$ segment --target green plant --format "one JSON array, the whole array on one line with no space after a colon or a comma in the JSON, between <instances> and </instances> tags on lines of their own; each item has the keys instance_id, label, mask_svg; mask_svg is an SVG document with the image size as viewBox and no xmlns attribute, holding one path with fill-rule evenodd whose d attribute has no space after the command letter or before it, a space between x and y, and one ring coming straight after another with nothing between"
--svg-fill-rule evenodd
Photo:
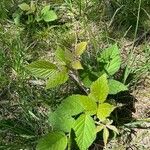
<instances>
[{"instance_id":1,"label":"green plant","mask_svg":"<svg viewBox=\"0 0 150 150\"><path fill-rule=\"evenodd\" d=\"M44 21L48 23L49 22L55 21L58 18L55 12L55 11L50 8L50 5L47 5L43 7L43 8L39 10L38 6L32 1L31 0L30 5L26 3L21 3L23 4L18 5L20 9L21 10L17 10L13 15L14 21L16 25L20 24L21 20L22 17L26 18L26 17L23 16L27 16L27 18L26 22L28 24L36 22Z\"/></svg>"},{"instance_id":2,"label":"green plant","mask_svg":"<svg viewBox=\"0 0 150 150\"><path fill-rule=\"evenodd\" d=\"M87 43L85 42L81 42L75 46L75 50L72 52L65 48L63 50L60 46L56 51L56 56L55 58L56 62L54 63L48 62L50 61L41 60L34 62L27 66L28 70L32 72L32 74L36 76L41 78L48 79L46 85L46 89L55 87L66 82L67 81L69 77L69 73L72 72L72 69L78 70L79 69L83 69L81 64L80 61L80 55L85 51Z\"/></svg>"},{"instance_id":3,"label":"green plant","mask_svg":"<svg viewBox=\"0 0 150 150\"><path fill-rule=\"evenodd\" d=\"M90 87L90 94L88 89L85 90L87 95L78 95L78 94L67 97L54 112L49 113L49 122L52 127L52 131L38 141L37 150L42 150L51 149L56 150L60 149L64 150L67 146L70 150L72 143L71 141L75 139L76 143L80 150L85 150L93 143L96 138L97 132L103 131L103 137L104 145L106 146L109 136L109 130L112 130L115 134L119 132L116 127L112 125L113 121L109 119L111 116L111 112L117 107L109 103L108 94L116 94L122 91L128 90L126 86L119 82L113 79L112 76L120 67L121 61L118 48L116 44L103 51L98 59L98 63L103 64L103 70L101 67L99 78L95 81L91 82ZM48 79L46 85L46 89L55 87L64 83L68 80L69 76L72 77L71 74L76 72L79 69L83 69L83 68L80 62L80 55L85 51L87 43L82 41L75 46L75 50L71 52L69 49L63 48L58 47L55 54L55 59L54 63L47 61L42 60L34 62L27 66L28 70L31 71L34 76L42 78ZM78 84L83 87L85 86L77 80ZM72 132L75 133L75 137L72 136ZM73 78L74 81L77 78Z\"/></svg>"},{"instance_id":4,"label":"green plant","mask_svg":"<svg viewBox=\"0 0 150 150\"><path fill-rule=\"evenodd\" d=\"M107 119L109 117L111 113L116 107L106 102L107 94L108 96L109 90L108 83L106 74L104 74L94 82L92 84L90 90L91 88L91 92L88 96L82 95L73 95L66 98L54 112L49 115L49 121L52 126L53 130L53 131L48 134L47 136L42 138L39 142L37 146L37 150L48 149L58 150L59 149L65 149L67 146L67 139L71 140L72 136L68 137L68 134L71 134L72 128L75 134L75 140L80 150L85 150L92 144L96 137L96 133L102 130L103 130L103 136L104 144L106 145L109 135L109 129L114 131L114 132L118 133L118 131L116 127L110 124L113 123ZM56 137L55 140L51 138L50 134L52 134ZM64 140L62 141L64 142L60 141L60 134L61 136L61 140ZM46 142L49 141L51 142Z\"/></svg>"}]
</instances>

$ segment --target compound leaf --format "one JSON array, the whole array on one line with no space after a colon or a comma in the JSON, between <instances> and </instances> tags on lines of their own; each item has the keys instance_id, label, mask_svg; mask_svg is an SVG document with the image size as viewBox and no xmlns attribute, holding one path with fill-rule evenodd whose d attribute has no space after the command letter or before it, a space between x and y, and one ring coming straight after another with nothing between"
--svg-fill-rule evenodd
<instances>
[{"instance_id":1,"label":"compound leaf","mask_svg":"<svg viewBox=\"0 0 150 150\"><path fill-rule=\"evenodd\" d=\"M128 89L124 84L118 81L111 79L110 79L108 83L109 85L109 94L116 94L122 91L127 91Z\"/></svg>"},{"instance_id":2,"label":"compound leaf","mask_svg":"<svg viewBox=\"0 0 150 150\"><path fill-rule=\"evenodd\" d=\"M99 104L97 112L97 117L102 121L103 121L108 117L109 117L111 113L115 108L114 106L108 103L101 103L103 104Z\"/></svg>"},{"instance_id":3,"label":"compound leaf","mask_svg":"<svg viewBox=\"0 0 150 150\"><path fill-rule=\"evenodd\" d=\"M103 103L106 99L108 95L109 91L108 83L106 74L103 74L102 76L98 78L95 82L93 82L90 89L91 89L91 95L95 97L95 99L96 99L101 103Z\"/></svg>"},{"instance_id":4,"label":"compound leaf","mask_svg":"<svg viewBox=\"0 0 150 150\"><path fill-rule=\"evenodd\" d=\"M83 115L79 115L81 116L76 120L73 128L75 132L77 145L79 146L80 150L87 150L90 145L92 144L96 137L96 129L94 121L92 117L88 115L84 114L81 114Z\"/></svg>"},{"instance_id":5,"label":"compound leaf","mask_svg":"<svg viewBox=\"0 0 150 150\"><path fill-rule=\"evenodd\" d=\"M42 138L40 139L36 148L36 150L65 150L67 146L67 138L63 132L50 132L50 133L46 135Z\"/></svg>"}]
</instances>

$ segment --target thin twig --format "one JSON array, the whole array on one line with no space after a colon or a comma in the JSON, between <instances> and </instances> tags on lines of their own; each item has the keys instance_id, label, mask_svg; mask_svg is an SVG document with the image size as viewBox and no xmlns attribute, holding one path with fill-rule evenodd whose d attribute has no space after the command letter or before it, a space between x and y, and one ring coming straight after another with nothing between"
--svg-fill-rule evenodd
<instances>
[{"instance_id":1,"label":"thin twig","mask_svg":"<svg viewBox=\"0 0 150 150\"><path fill-rule=\"evenodd\" d=\"M87 95L89 94L88 91L89 90L85 88L82 82L83 81L79 81L81 80L77 77L78 76L74 74L76 73L73 73L71 70L69 75L73 80L74 81L75 81L78 87Z\"/></svg>"}]
</instances>

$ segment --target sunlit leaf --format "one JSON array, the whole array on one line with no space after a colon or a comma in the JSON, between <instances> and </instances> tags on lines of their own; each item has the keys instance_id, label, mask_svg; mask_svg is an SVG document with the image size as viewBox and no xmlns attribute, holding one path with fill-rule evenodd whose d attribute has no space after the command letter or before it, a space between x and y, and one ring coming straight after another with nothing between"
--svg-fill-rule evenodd
<instances>
[{"instance_id":1,"label":"sunlit leaf","mask_svg":"<svg viewBox=\"0 0 150 150\"><path fill-rule=\"evenodd\" d=\"M72 63L72 68L76 70L83 69L83 68L80 61L78 60L74 61Z\"/></svg>"},{"instance_id":2,"label":"sunlit leaf","mask_svg":"<svg viewBox=\"0 0 150 150\"><path fill-rule=\"evenodd\" d=\"M99 132L103 130L104 129L104 125L102 124L98 125L96 128L96 132Z\"/></svg>"},{"instance_id":3,"label":"sunlit leaf","mask_svg":"<svg viewBox=\"0 0 150 150\"><path fill-rule=\"evenodd\" d=\"M109 117L111 113L115 108L114 106L108 103L101 103L103 104L99 104L97 112L97 117L102 121L103 121L108 117Z\"/></svg>"},{"instance_id":4,"label":"sunlit leaf","mask_svg":"<svg viewBox=\"0 0 150 150\"><path fill-rule=\"evenodd\" d=\"M114 131L115 133L119 134L119 132L117 128L115 126L111 125L107 125L107 129L108 127L109 129Z\"/></svg>"},{"instance_id":5,"label":"sunlit leaf","mask_svg":"<svg viewBox=\"0 0 150 150\"><path fill-rule=\"evenodd\" d=\"M66 59L65 50L64 50L60 47L58 47L55 53L56 61L58 61L59 64L66 65Z\"/></svg>"},{"instance_id":6,"label":"sunlit leaf","mask_svg":"<svg viewBox=\"0 0 150 150\"><path fill-rule=\"evenodd\" d=\"M73 95L68 97L64 100L63 101L57 109L57 110L60 114L74 116L79 114L83 112L87 112L86 113L91 115L96 114L97 104L87 96L81 95Z\"/></svg>"},{"instance_id":7,"label":"sunlit leaf","mask_svg":"<svg viewBox=\"0 0 150 150\"><path fill-rule=\"evenodd\" d=\"M82 43L78 43L76 46L75 51L75 55L79 56L83 54L84 51L86 50L87 42L80 42Z\"/></svg>"},{"instance_id":8,"label":"sunlit leaf","mask_svg":"<svg viewBox=\"0 0 150 150\"><path fill-rule=\"evenodd\" d=\"M77 144L80 149L81 150L87 150L90 145L92 144L96 137L96 128L93 118L88 115L84 114L81 114L83 115L79 115L81 116L76 120L73 128L75 132L76 137L75 141L76 139Z\"/></svg>"},{"instance_id":9,"label":"sunlit leaf","mask_svg":"<svg viewBox=\"0 0 150 150\"><path fill-rule=\"evenodd\" d=\"M70 65L70 63L71 63L73 59L73 55L68 49L64 48L58 47L55 53L56 61L59 61L57 62L63 65L67 65L66 64Z\"/></svg>"},{"instance_id":10,"label":"sunlit leaf","mask_svg":"<svg viewBox=\"0 0 150 150\"><path fill-rule=\"evenodd\" d=\"M35 2L31 1L31 8L30 8L32 12L35 12L36 8L34 3Z\"/></svg>"},{"instance_id":11,"label":"sunlit leaf","mask_svg":"<svg viewBox=\"0 0 150 150\"><path fill-rule=\"evenodd\" d=\"M98 78L95 82L93 82L90 89L91 89L91 95L95 97L95 99L96 99L101 103L103 103L106 99L108 95L109 91L108 83L106 74L103 74L102 76Z\"/></svg>"},{"instance_id":12,"label":"sunlit leaf","mask_svg":"<svg viewBox=\"0 0 150 150\"><path fill-rule=\"evenodd\" d=\"M48 22L53 21L57 19L57 17L56 13L52 10L48 11L42 16L44 17L42 17L45 22Z\"/></svg>"},{"instance_id":13,"label":"sunlit leaf","mask_svg":"<svg viewBox=\"0 0 150 150\"><path fill-rule=\"evenodd\" d=\"M56 66L57 65L55 65L52 63L48 61L40 60L38 61L33 62L27 66L27 69L36 77L45 78L49 78L47 77L52 76L50 75L54 73L58 70Z\"/></svg>"},{"instance_id":14,"label":"sunlit leaf","mask_svg":"<svg viewBox=\"0 0 150 150\"><path fill-rule=\"evenodd\" d=\"M48 6L43 6L45 7L41 10L41 14L43 14L43 15L47 13L50 9L50 5L46 5Z\"/></svg>"},{"instance_id":15,"label":"sunlit leaf","mask_svg":"<svg viewBox=\"0 0 150 150\"><path fill-rule=\"evenodd\" d=\"M66 82L68 79L69 78L68 73L66 69L65 69L61 71L57 71L50 75L48 80L47 81L46 85L46 89L53 88Z\"/></svg>"},{"instance_id":16,"label":"sunlit leaf","mask_svg":"<svg viewBox=\"0 0 150 150\"><path fill-rule=\"evenodd\" d=\"M46 135L42 138L40 139L36 148L36 150L65 150L67 146L67 138L63 132L50 132L50 133Z\"/></svg>"},{"instance_id":17,"label":"sunlit leaf","mask_svg":"<svg viewBox=\"0 0 150 150\"><path fill-rule=\"evenodd\" d=\"M25 3L21 3L23 4L18 5L21 10L25 11L29 11L30 10L30 6L27 4Z\"/></svg>"},{"instance_id":18,"label":"sunlit leaf","mask_svg":"<svg viewBox=\"0 0 150 150\"><path fill-rule=\"evenodd\" d=\"M108 141L109 135L109 131L105 126L103 132L103 137L104 145L106 146Z\"/></svg>"}]
</instances>

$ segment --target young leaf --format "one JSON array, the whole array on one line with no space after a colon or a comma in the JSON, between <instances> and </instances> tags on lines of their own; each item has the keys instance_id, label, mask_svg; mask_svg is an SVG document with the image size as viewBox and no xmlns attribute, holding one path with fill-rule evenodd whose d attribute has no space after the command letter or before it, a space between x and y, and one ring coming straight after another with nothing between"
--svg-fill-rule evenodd
<instances>
[{"instance_id":1,"label":"young leaf","mask_svg":"<svg viewBox=\"0 0 150 150\"><path fill-rule=\"evenodd\" d=\"M67 138L63 132L52 132L46 135L42 138L40 139L36 148L36 150L65 150L67 146Z\"/></svg>"},{"instance_id":2,"label":"young leaf","mask_svg":"<svg viewBox=\"0 0 150 150\"><path fill-rule=\"evenodd\" d=\"M104 125L102 124L96 127L96 132L99 132L103 130L104 129Z\"/></svg>"},{"instance_id":3,"label":"young leaf","mask_svg":"<svg viewBox=\"0 0 150 150\"><path fill-rule=\"evenodd\" d=\"M57 71L57 69L56 65L53 64L48 61L40 60L41 61L37 61L33 62L27 66L27 68L35 77L46 78L47 78L52 74Z\"/></svg>"},{"instance_id":4,"label":"young leaf","mask_svg":"<svg viewBox=\"0 0 150 150\"><path fill-rule=\"evenodd\" d=\"M66 59L65 50L64 50L60 47L58 47L55 53L56 61L59 61L57 62L63 65L66 65Z\"/></svg>"},{"instance_id":5,"label":"young leaf","mask_svg":"<svg viewBox=\"0 0 150 150\"><path fill-rule=\"evenodd\" d=\"M42 16L44 17L42 17L45 22L48 22L53 21L57 19L57 17L56 13L52 10L48 11Z\"/></svg>"},{"instance_id":6,"label":"young leaf","mask_svg":"<svg viewBox=\"0 0 150 150\"><path fill-rule=\"evenodd\" d=\"M78 56L82 55L85 50L86 50L87 42L80 42L82 43L78 43L76 46L75 51L75 55Z\"/></svg>"},{"instance_id":7,"label":"young leaf","mask_svg":"<svg viewBox=\"0 0 150 150\"><path fill-rule=\"evenodd\" d=\"M111 113L115 108L114 106L107 103L101 103L103 104L99 104L97 112L97 117L102 121L103 121L108 117L109 117Z\"/></svg>"},{"instance_id":8,"label":"young leaf","mask_svg":"<svg viewBox=\"0 0 150 150\"><path fill-rule=\"evenodd\" d=\"M46 85L46 89L53 88L64 83L68 80L69 76L68 78L68 73L66 69L65 69L61 71L57 71L50 75L48 80L47 81Z\"/></svg>"},{"instance_id":9,"label":"young leaf","mask_svg":"<svg viewBox=\"0 0 150 150\"><path fill-rule=\"evenodd\" d=\"M58 111L56 111L54 112L49 114L49 122L50 124L53 128L53 130L63 131L66 132L70 132L72 127L73 127L74 122L75 122L74 118L70 117L72 116L62 114Z\"/></svg>"},{"instance_id":10,"label":"young leaf","mask_svg":"<svg viewBox=\"0 0 150 150\"><path fill-rule=\"evenodd\" d=\"M108 48L102 52L100 58L97 60L100 62L104 64L105 64L104 67L104 68L109 75L113 75L114 74L119 70L121 63L121 59L119 50L117 46L117 44L114 45Z\"/></svg>"},{"instance_id":11,"label":"young leaf","mask_svg":"<svg viewBox=\"0 0 150 150\"><path fill-rule=\"evenodd\" d=\"M96 102L95 102L88 97L89 96L77 95L74 95L67 97L57 109L57 111L61 114L65 116L66 115L74 116L79 114L83 112L87 112L85 113L92 115L96 113L97 106Z\"/></svg>"},{"instance_id":12,"label":"young leaf","mask_svg":"<svg viewBox=\"0 0 150 150\"><path fill-rule=\"evenodd\" d=\"M102 76L98 78L95 82L93 82L90 89L91 89L91 95L95 97L95 99L96 99L101 103L103 103L106 99L108 95L109 91L108 83L106 74L103 74Z\"/></svg>"},{"instance_id":13,"label":"young leaf","mask_svg":"<svg viewBox=\"0 0 150 150\"><path fill-rule=\"evenodd\" d=\"M84 114L81 114L83 115L79 115L81 116L76 120L73 128L75 132L77 145L79 146L80 150L87 150L90 145L92 144L96 137L96 129L95 124L93 118L88 115Z\"/></svg>"},{"instance_id":14,"label":"young leaf","mask_svg":"<svg viewBox=\"0 0 150 150\"><path fill-rule=\"evenodd\" d=\"M127 91L128 89L124 84L118 81L111 79L108 81L109 85L109 94L116 94L122 91Z\"/></svg>"},{"instance_id":15,"label":"young leaf","mask_svg":"<svg viewBox=\"0 0 150 150\"><path fill-rule=\"evenodd\" d=\"M83 69L83 68L79 60L75 60L77 61L73 61L72 64L72 68L76 70Z\"/></svg>"},{"instance_id":16,"label":"young leaf","mask_svg":"<svg viewBox=\"0 0 150 150\"><path fill-rule=\"evenodd\" d=\"M30 10L30 6L27 4L25 3L21 3L23 4L18 5L21 10L25 11L29 11Z\"/></svg>"},{"instance_id":17,"label":"young leaf","mask_svg":"<svg viewBox=\"0 0 150 150\"><path fill-rule=\"evenodd\" d=\"M21 14L16 12L16 13L13 14L14 23L17 25L21 24L20 23Z\"/></svg>"},{"instance_id":18,"label":"young leaf","mask_svg":"<svg viewBox=\"0 0 150 150\"><path fill-rule=\"evenodd\" d=\"M30 8L32 12L35 12L36 8L36 7L33 1L31 1L31 6L30 7L32 8Z\"/></svg>"},{"instance_id":19,"label":"young leaf","mask_svg":"<svg viewBox=\"0 0 150 150\"><path fill-rule=\"evenodd\" d=\"M26 14L28 15L29 14L34 13L36 9L35 5L33 1L31 1L30 8L27 12Z\"/></svg>"},{"instance_id":20,"label":"young leaf","mask_svg":"<svg viewBox=\"0 0 150 150\"><path fill-rule=\"evenodd\" d=\"M108 140L109 134L109 130L105 127L104 126L103 134L103 138L105 147L106 147Z\"/></svg>"},{"instance_id":21,"label":"young leaf","mask_svg":"<svg viewBox=\"0 0 150 150\"><path fill-rule=\"evenodd\" d=\"M43 15L47 13L50 9L50 5L46 5L48 6L44 6L44 7L41 11L42 16Z\"/></svg>"},{"instance_id":22,"label":"young leaf","mask_svg":"<svg viewBox=\"0 0 150 150\"><path fill-rule=\"evenodd\" d=\"M111 125L107 125L107 129L108 127L109 129L114 131L115 133L119 134L119 132L117 128L115 126Z\"/></svg>"}]
</instances>

